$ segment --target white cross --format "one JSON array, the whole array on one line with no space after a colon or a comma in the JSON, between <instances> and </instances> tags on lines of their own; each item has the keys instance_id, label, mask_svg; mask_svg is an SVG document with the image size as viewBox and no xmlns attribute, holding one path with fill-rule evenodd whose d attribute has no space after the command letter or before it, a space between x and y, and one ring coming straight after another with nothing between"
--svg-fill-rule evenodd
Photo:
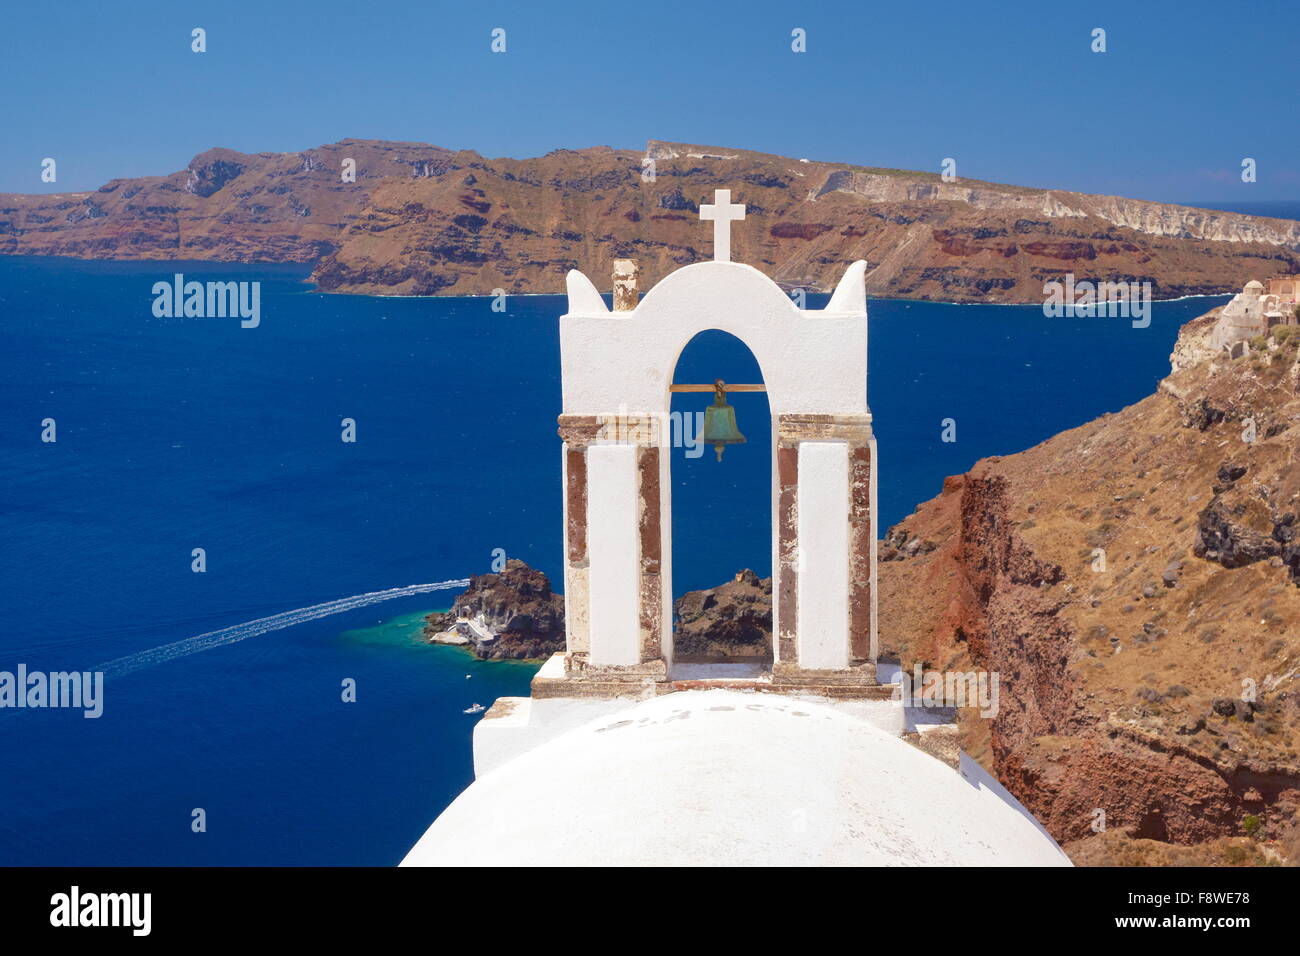
<instances>
[{"instance_id":1,"label":"white cross","mask_svg":"<svg viewBox=\"0 0 1300 956\"><path fill-rule=\"evenodd\" d=\"M742 204L731 204L731 193L729 189L715 189L715 204L700 205L699 215L702 220L712 220L714 224L714 261L730 261L730 225L733 220L744 220L746 207Z\"/></svg>"}]
</instances>

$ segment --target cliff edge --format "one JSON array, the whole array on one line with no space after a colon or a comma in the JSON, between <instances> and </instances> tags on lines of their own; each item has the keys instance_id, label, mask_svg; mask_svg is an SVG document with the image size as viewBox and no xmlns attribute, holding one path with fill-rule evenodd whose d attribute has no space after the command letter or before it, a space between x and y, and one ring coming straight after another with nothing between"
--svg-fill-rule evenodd
<instances>
[{"instance_id":1,"label":"cliff edge","mask_svg":"<svg viewBox=\"0 0 1300 956\"><path fill-rule=\"evenodd\" d=\"M426 144L347 139L295 153L245 153L219 148L206 151L171 175L114 180L92 192L34 195L0 194L0 254L72 256L86 258L315 263L314 278L325 291L391 295L561 293L570 268L608 277L615 257L638 259L644 288L683 264L711 258L711 236L698 219L698 207L722 187L747 206L745 222L733 231L732 252L790 290L830 291L845 261L867 260L866 289L874 295L966 302L1042 302L1044 283L1071 273L1097 281L1151 282L1156 298L1225 291L1259 275L1300 272L1300 222L1066 191L1031 189L918 172L791 158L739 149L650 141L644 152L600 147L556 150L535 158L496 158Z\"/></svg>"},{"instance_id":2,"label":"cliff edge","mask_svg":"<svg viewBox=\"0 0 1300 956\"><path fill-rule=\"evenodd\" d=\"M1226 847L1217 862L1253 862L1230 838L1249 836L1274 859L1298 856L1295 824L1300 798L1300 378L1295 336L1259 341L1237 359L1204 348L1213 313L1185 325L1158 393L1018 454L981 460L968 474L947 479L941 494L889 531L881 552L880 640L910 668L914 662L942 670L983 669L1000 673L1002 695L995 716L961 715L965 747L1001 780L1081 863L1161 859L1144 845L1198 845Z\"/></svg>"}]
</instances>

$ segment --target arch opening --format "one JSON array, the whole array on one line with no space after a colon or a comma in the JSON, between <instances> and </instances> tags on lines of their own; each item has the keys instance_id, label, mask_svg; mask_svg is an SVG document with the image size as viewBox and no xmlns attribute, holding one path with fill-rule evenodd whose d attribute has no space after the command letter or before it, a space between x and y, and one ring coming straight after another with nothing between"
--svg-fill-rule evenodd
<instances>
[{"instance_id":1,"label":"arch opening","mask_svg":"<svg viewBox=\"0 0 1300 956\"><path fill-rule=\"evenodd\" d=\"M688 678L756 676L771 671L773 658L773 424L767 392L727 392L725 401L735 409L736 423L745 443L724 446L721 462L703 439L705 412L715 397L710 393L670 393L669 406L672 433L668 467L670 498L665 530L669 538L673 675ZM708 384L719 378L732 385L765 383L757 359L740 337L711 328L694 335L680 352L671 378L672 384Z\"/></svg>"}]
</instances>

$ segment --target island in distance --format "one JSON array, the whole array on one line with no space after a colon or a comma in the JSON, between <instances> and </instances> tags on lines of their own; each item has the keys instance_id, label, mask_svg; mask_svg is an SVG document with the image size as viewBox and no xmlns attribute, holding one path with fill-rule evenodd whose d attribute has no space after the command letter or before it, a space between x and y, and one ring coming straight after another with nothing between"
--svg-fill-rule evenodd
<instances>
[{"instance_id":1,"label":"island in distance","mask_svg":"<svg viewBox=\"0 0 1300 956\"><path fill-rule=\"evenodd\" d=\"M733 235L733 253L790 290L829 291L845 261L866 260L868 294L958 302L1042 302L1044 283L1074 272L1096 281L1150 282L1156 298L1220 293L1261 275L1300 272L1300 222L1059 190L1041 190L917 172L784 157L739 149L650 141L645 152L598 147L555 150L541 157L510 160L416 143L348 139L294 153L243 153L218 147L197 155L186 169L166 175L113 180L92 192L34 195L0 194L0 254L115 259L314 263L314 279L323 291L388 295L560 293L569 269L609 275L615 258L637 259L644 289L684 263L709 259L708 241L698 228L698 205L722 187L747 207L745 227Z\"/></svg>"}]
</instances>

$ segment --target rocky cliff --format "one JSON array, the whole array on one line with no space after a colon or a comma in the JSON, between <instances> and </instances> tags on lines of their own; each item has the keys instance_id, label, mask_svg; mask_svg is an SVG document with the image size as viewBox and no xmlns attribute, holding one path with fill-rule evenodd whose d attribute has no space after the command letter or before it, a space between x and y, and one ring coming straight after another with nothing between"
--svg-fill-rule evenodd
<instances>
[{"instance_id":1,"label":"rocky cliff","mask_svg":"<svg viewBox=\"0 0 1300 956\"><path fill-rule=\"evenodd\" d=\"M733 579L714 588L688 592L674 602L674 639L675 659L685 662L715 660L772 660L772 578L759 579L754 571L746 569L737 573Z\"/></svg>"},{"instance_id":2,"label":"rocky cliff","mask_svg":"<svg viewBox=\"0 0 1300 956\"><path fill-rule=\"evenodd\" d=\"M565 648L564 609L563 596L553 593L547 576L517 559L510 559L502 572L473 576L467 589L457 597L450 611L427 616L424 633L431 642L463 645L483 659L534 659L547 657Z\"/></svg>"},{"instance_id":3,"label":"rocky cliff","mask_svg":"<svg viewBox=\"0 0 1300 956\"><path fill-rule=\"evenodd\" d=\"M914 661L942 670L977 668L1001 673L999 712L987 721L963 712L964 742L1082 863L1159 858L1146 843L1195 845L1251 833L1262 846L1296 844L1292 829L1300 802L1300 530L1300 366L1293 338L1230 361L1198 346L1212 316L1188 323L1173 356L1174 371L1151 397L1015 455L981 460L968 474L947 479L942 493L889 532L881 554L881 638L910 667ZM1221 852L1249 862L1229 840Z\"/></svg>"},{"instance_id":4,"label":"rocky cliff","mask_svg":"<svg viewBox=\"0 0 1300 956\"><path fill-rule=\"evenodd\" d=\"M831 290L848 260L866 259L871 294L959 301L1041 301L1043 282L1070 272L1094 280L1150 280L1158 297L1231 291L1253 277L1300 269L1300 223L1118 198L943 179L934 174L795 159L743 150L651 142L644 153L600 147L557 151L531 159L495 159L423 144L347 140L298 153L244 153L212 148L172 175L112 181L93 193L0 196L0 253L62 255L90 258L317 262L315 279L327 291L390 294L561 293L566 270L579 267L601 284L618 256L640 260L643 288L681 265L711 257L711 232L698 221L698 206L724 187L747 206L747 219L733 230L733 256L760 268L788 289ZM346 161L355 162L355 182L342 181Z\"/></svg>"}]
</instances>

